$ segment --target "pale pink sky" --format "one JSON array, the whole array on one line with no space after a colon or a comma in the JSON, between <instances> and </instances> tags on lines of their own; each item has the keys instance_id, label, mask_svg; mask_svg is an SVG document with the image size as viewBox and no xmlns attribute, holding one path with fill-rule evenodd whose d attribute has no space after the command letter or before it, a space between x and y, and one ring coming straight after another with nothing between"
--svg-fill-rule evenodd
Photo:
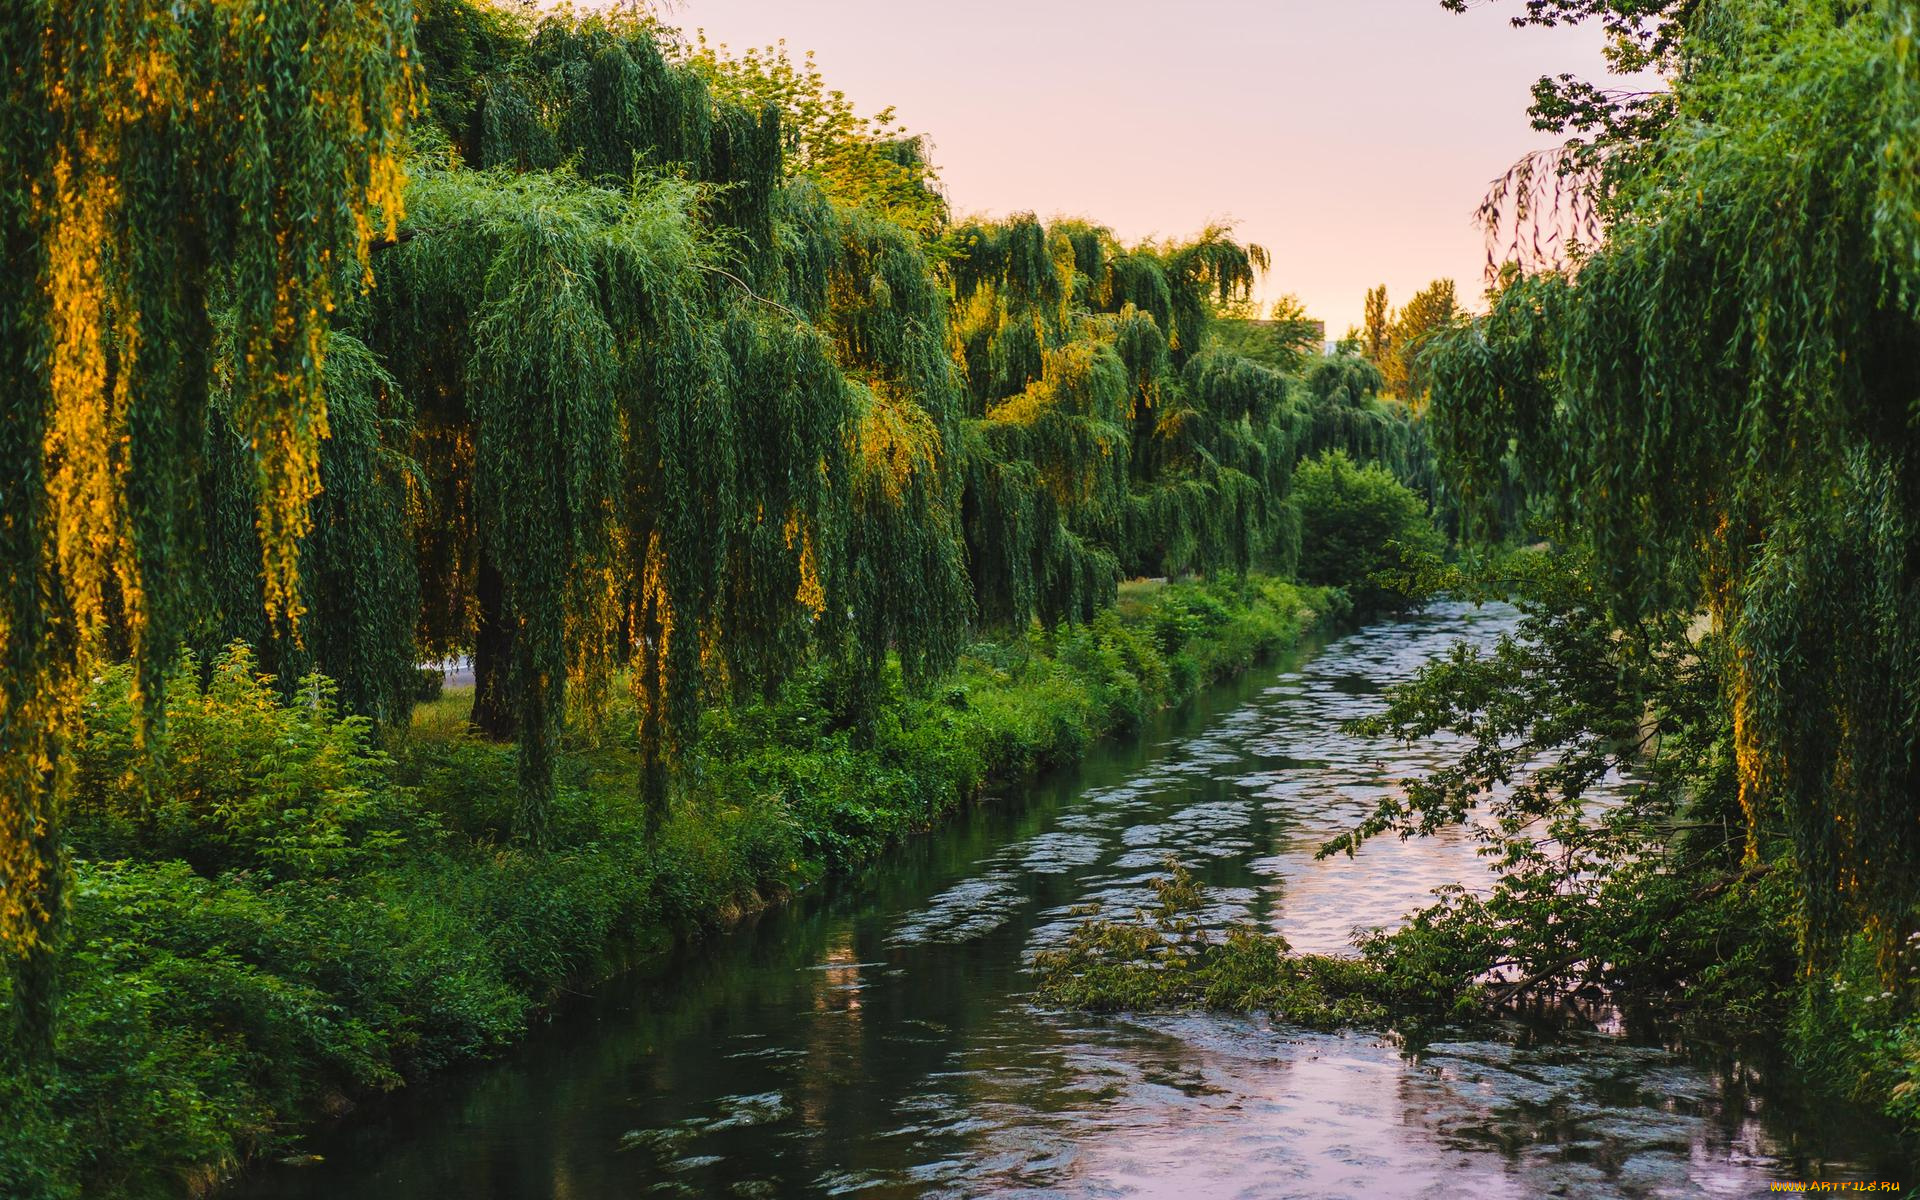
<instances>
[{"instance_id":1,"label":"pale pink sky","mask_svg":"<svg viewBox=\"0 0 1920 1200\"><path fill-rule=\"evenodd\" d=\"M1596 29L1514 30L1506 22L1520 0L1449 14L1434 0L897 0L676 0L663 14L673 23L739 49L785 38L793 51L815 50L824 76L868 112L891 103L909 128L926 133L957 212L1085 216L1127 238L1189 234L1215 218L1235 221L1242 236L1270 248L1274 262L1262 296L1298 293L1334 338L1360 320L1364 290L1384 281L1396 306L1433 278L1454 277L1464 300L1476 304L1482 291L1483 243L1470 215L1491 179L1527 150L1551 143L1527 124L1528 86L1541 73L1601 74L1601 36Z\"/></svg>"}]
</instances>

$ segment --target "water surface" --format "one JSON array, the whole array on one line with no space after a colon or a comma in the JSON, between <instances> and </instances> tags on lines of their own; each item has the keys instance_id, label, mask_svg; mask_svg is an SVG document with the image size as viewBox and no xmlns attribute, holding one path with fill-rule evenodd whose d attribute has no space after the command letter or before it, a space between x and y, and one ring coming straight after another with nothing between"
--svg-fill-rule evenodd
<instances>
[{"instance_id":1,"label":"water surface","mask_svg":"<svg viewBox=\"0 0 1920 1200\"><path fill-rule=\"evenodd\" d=\"M1439 760L1445 745L1406 747L1349 736L1341 722L1377 709L1382 691L1461 638L1486 643L1513 624L1512 609L1443 604L1409 620L1371 627L1213 692L1128 745L1100 748L1081 770L975 812L852 880L692 949L654 973L620 978L560 1015L506 1059L382 1099L315 1142L322 1164L257 1170L234 1190L242 1198L621 1200L636 1197L1603 1197L1756 1196L1774 1179L1899 1179L1900 1166L1860 1114L1810 1111L1765 1072L1590 1032L1542 1038L1520 1027L1435 1043L1412 1055L1381 1034L1319 1034L1257 1018L1190 1015L1095 1017L1034 1007L1027 962L1090 902L1121 910L1144 901L1161 860L1175 853L1217 890L1218 918L1264 921L1302 950L1343 951L1355 927L1390 923L1443 883L1485 886L1485 871L1465 836L1373 843L1355 860L1313 861L1313 850L1399 779Z\"/></svg>"}]
</instances>

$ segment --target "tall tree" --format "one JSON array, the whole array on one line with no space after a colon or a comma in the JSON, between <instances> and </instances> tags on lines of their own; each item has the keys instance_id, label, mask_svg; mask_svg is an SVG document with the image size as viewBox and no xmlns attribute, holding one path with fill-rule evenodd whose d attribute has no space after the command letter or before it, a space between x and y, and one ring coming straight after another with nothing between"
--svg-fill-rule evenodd
<instances>
[{"instance_id":1,"label":"tall tree","mask_svg":"<svg viewBox=\"0 0 1920 1200\"><path fill-rule=\"evenodd\" d=\"M1387 379L1387 390L1417 408L1423 406L1428 386L1428 374L1421 359L1432 336L1451 325L1460 314L1454 281L1438 279L1416 294L1395 316L1389 337L1390 349L1384 369Z\"/></svg>"},{"instance_id":2,"label":"tall tree","mask_svg":"<svg viewBox=\"0 0 1920 1200\"><path fill-rule=\"evenodd\" d=\"M27 1058L44 1059L52 1031L52 946L61 925L60 817L79 688L113 624L123 630L150 711L185 630L202 524L196 490L217 326L232 345L228 437L243 443L268 616L296 628L304 612L298 558L319 480L319 445L329 428L325 386L330 314L364 283L371 241L401 218L400 126L418 102L407 0L337 0L325 4L120 2L82 5L26 0L8 6L0 36L7 93L0 129L9 164L0 210L8 267L0 291L6 489L0 551L0 939L13 974L13 1045Z\"/></svg>"},{"instance_id":3,"label":"tall tree","mask_svg":"<svg viewBox=\"0 0 1920 1200\"><path fill-rule=\"evenodd\" d=\"M1436 434L1464 496L1479 496L1515 442L1530 477L1550 482L1559 512L1588 534L1620 612L1704 608L1733 647L1726 675L1741 804L1755 840L1775 831L1791 839L1803 892L1805 952L1818 963L1852 935L1868 938L1890 972L1920 904L1920 825L1912 803L1920 779L1920 517L1920 441L1911 418L1920 389L1920 261L1920 18L1912 4L1729 0L1681 38L1688 69L1674 82L1674 111L1602 197L1607 236L1574 270L1538 274L1507 286L1486 319L1443 335L1433 361Z\"/></svg>"},{"instance_id":4,"label":"tall tree","mask_svg":"<svg viewBox=\"0 0 1920 1200\"><path fill-rule=\"evenodd\" d=\"M1392 344L1391 329L1392 317L1386 286L1383 284L1368 290L1365 297L1364 320L1359 351L1372 364L1383 371L1387 370Z\"/></svg>"}]
</instances>

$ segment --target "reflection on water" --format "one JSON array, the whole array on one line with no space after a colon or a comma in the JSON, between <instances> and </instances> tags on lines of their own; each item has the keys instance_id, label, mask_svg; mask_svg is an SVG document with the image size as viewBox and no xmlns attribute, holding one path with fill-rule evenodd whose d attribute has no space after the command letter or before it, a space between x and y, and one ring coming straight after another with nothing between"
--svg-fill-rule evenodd
<instances>
[{"instance_id":1,"label":"reflection on water","mask_svg":"<svg viewBox=\"0 0 1920 1200\"><path fill-rule=\"evenodd\" d=\"M1486 883L1465 837L1371 844L1356 860L1313 861L1312 852L1396 780L1436 762L1446 746L1401 747L1345 735L1340 723L1374 710L1380 692L1461 637L1486 642L1513 623L1511 609L1441 605L1409 621L1374 627L1332 643L1289 672L1257 673L1014 805L988 806L833 892L769 915L644 977L624 978L561 1017L504 1061L382 1101L321 1140L322 1165L257 1171L235 1190L240 1197L471 1197L475 1200L608 1200L640 1196L861 1197L1702 1196L1764 1193L1769 1179L1899 1178L1861 1124L1765 1101L1751 1067L1694 1063L1666 1051L1593 1034L1440 1042L1410 1056L1381 1036L1318 1034L1257 1019L1194 1015L1100 1018L1035 1009L1024 964L1090 901L1117 910L1143 903L1160 860L1176 853L1216 890L1217 918L1264 921L1302 950L1342 951L1355 927L1390 923L1444 882Z\"/></svg>"}]
</instances>

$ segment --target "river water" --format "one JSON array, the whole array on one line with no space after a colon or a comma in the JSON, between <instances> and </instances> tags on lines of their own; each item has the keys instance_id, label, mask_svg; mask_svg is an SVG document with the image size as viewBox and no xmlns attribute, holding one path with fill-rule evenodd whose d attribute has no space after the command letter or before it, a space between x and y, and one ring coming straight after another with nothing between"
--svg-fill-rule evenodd
<instances>
[{"instance_id":1,"label":"river water","mask_svg":"<svg viewBox=\"0 0 1920 1200\"><path fill-rule=\"evenodd\" d=\"M978 810L852 880L762 917L570 1006L505 1059L377 1101L314 1142L321 1163L257 1169L232 1191L248 1200L467 1198L471 1200L627 1200L640 1197L1532 1197L1752 1196L1783 1180L1900 1179L1904 1169L1871 1121L1797 1103L1786 1081L1750 1064L1702 1059L1597 1030L1545 1036L1517 1025L1434 1042L1412 1054L1378 1033L1316 1033L1263 1019L1211 1015L1091 1016L1036 1008L1026 962L1091 902L1127 912L1171 852L1216 889L1220 916L1263 921L1303 950L1341 952L1356 926L1389 924L1443 883L1485 884L1485 870L1465 837L1371 843L1356 860L1313 861L1313 850L1388 787L1446 752L1354 738L1340 724L1377 708L1381 691L1462 638L1486 644L1515 622L1512 609L1440 604L1411 619L1365 628L1212 692L1125 745L1099 748L1079 770Z\"/></svg>"}]
</instances>

